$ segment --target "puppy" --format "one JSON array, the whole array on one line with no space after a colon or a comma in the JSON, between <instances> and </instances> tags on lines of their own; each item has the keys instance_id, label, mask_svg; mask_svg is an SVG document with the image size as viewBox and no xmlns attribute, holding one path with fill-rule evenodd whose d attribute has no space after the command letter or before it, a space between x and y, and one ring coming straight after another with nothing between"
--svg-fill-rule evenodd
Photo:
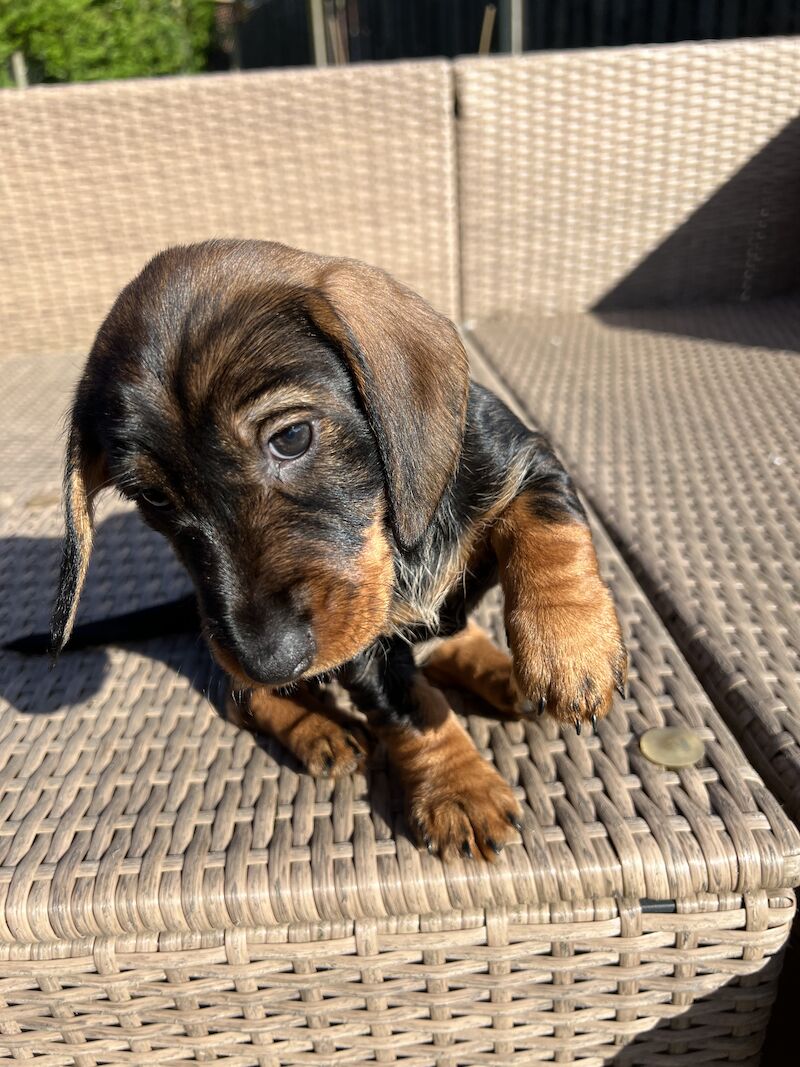
<instances>
[{"instance_id":1,"label":"puppy","mask_svg":"<svg viewBox=\"0 0 800 1067\"><path fill-rule=\"evenodd\" d=\"M546 713L578 728L604 714L626 677L627 660L612 599L600 577L586 517L569 478L542 435L530 431L490 392L469 381L466 354L453 324L384 272L353 260L326 258L268 242L225 240L173 248L156 256L122 292L97 335L72 407L65 473L66 538L52 626L52 649L57 655L69 638L90 555L94 498L108 484L136 503L147 523L167 537L193 580L203 628L213 655L231 679L230 713L280 740L313 774L341 775L353 771L365 753L358 733L322 703L317 683L334 672L386 746L390 765L405 789L410 827L430 852L492 859L520 826L520 808L510 788L480 756L434 682L470 689L506 714ZM512 659L499 651L467 615L499 580ZM421 673L411 648L433 638L441 639Z\"/></svg>"}]
</instances>

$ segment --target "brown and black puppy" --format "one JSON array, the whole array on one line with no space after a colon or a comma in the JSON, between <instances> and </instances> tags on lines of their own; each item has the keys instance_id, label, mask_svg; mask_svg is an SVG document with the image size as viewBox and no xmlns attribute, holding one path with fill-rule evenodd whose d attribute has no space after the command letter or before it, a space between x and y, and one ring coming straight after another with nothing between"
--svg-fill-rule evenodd
<instances>
[{"instance_id":1,"label":"brown and black puppy","mask_svg":"<svg viewBox=\"0 0 800 1067\"><path fill-rule=\"evenodd\" d=\"M315 692L318 680L336 673L387 748L390 762L405 789L412 828L432 852L493 857L517 827L521 810L509 787L479 754L431 680L470 688L508 714L546 713L576 727L605 713L626 675L626 657L610 593L600 578L585 515L567 475L542 436L525 428L494 395L469 382L466 355L453 324L383 272L351 260L323 258L270 242L215 241L167 250L153 259L119 297L98 334L74 400L65 477L66 542L52 630L54 652L68 641L91 550L93 500L109 484L137 504L146 521L168 538L193 579L203 627L213 654L232 680L232 710L284 743L313 773L336 775L352 771L364 753L358 734L328 711ZM514 665L466 616L498 579L505 595L505 619ZM413 664L413 644L442 637L422 675Z\"/></svg>"}]
</instances>

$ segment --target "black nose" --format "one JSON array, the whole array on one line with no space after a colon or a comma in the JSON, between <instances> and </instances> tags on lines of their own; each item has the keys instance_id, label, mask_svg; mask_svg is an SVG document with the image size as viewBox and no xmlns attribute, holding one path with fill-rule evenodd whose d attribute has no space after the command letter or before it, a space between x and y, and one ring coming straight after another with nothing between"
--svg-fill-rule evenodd
<instances>
[{"instance_id":1,"label":"black nose","mask_svg":"<svg viewBox=\"0 0 800 1067\"><path fill-rule=\"evenodd\" d=\"M304 674L312 665L317 650L311 627L305 622L282 623L277 620L267 618L261 632L238 633L233 643L233 650L243 670L254 681L266 685L288 684Z\"/></svg>"}]
</instances>

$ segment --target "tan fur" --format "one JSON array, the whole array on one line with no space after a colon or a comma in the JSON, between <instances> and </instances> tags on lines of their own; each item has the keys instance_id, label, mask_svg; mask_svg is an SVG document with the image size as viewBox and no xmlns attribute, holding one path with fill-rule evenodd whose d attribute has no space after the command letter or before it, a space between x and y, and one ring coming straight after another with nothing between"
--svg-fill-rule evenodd
<instances>
[{"instance_id":1,"label":"tan fur","mask_svg":"<svg viewBox=\"0 0 800 1067\"><path fill-rule=\"evenodd\" d=\"M317 559L307 563L299 583L308 596L313 630L317 646L315 659L302 677L312 678L341 666L368 646L385 629L394 580L393 558L383 523L381 507L366 535L363 548L353 562L347 576L333 566L327 567ZM209 644L216 660L238 685L244 688L251 688L257 685L244 671L233 655L209 636ZM269 561L276 571L297 563L297 551L287 545L285 562L274 554Z\"/></svg>"},{"instance_id":2,"label":"tan fur","mask_svg":"<svg viewBox=\"0 0 800 1067\"><path fill-rule=\"evenodd\" d=\"M218 664L228 675L236 687L247 690L253 688L255 684L252 679L248 677L234 656L226 649L221 646L213 637L207 636L207 639L211 653Z\"/></svg>"},{"instance_id":3,"label":"tan fur","mask_svg":"<svg viewBox=\"0 0 800 1067\"><path fill-rule=\"evenodd\" d=\"M516 717L531 711L517 687L513 675L512 658L496 646L487 632L471 620L466 628L458 634L437 644L424 661L424 673L433 684L466 690L476 695L502 714Z\"/></svg>"},{"instance_id":4,"label":"tan fur","mask_svg":"<svg viewBox=\"0 0 800 1067\"><path fill-rule=\"evenodd\" d=\"M248 405L239 408L236 413L236 420L237 427L242 426L246 428L255 423L264 415L271 415L276 408L302 411L313 407L317 400L316 395L313 390L285 384L264 391Z\"/></svg>"},{"instance_id":5,"label":"tan fur","mask_svg":"<svg viewBox=\"0 0 800 1067\"><path fill-rule=\"evenodd\" d=\"M76 583L61 643L62 647L68 640L73 627L80 596L84 585L93 546L93 532L94 508L97 494L107 477L106 465L103 457L90 454L73 432L68 447L69 474L65 486L65 504L70 514L79 553L79 566Z\"/></svg>"},{"instance_id":6,"label":"tan fur","mask_svg":"<svg viewBox=\"0 0 800 1067\"><path fill-rule=\"evenodd\" d=\"M72 602L64 634L64 641L67 641L72 630L80 596L85 580L93 543L93 510L90 502L91 498L87 488L86 479L82 470L73 470L69 476L67 491L69 495L71 512L80 552L80 562L75 596Z\"/></svg>"},{"instance_id":7,"label":"tan fur","mask_svg":"<svg viewBox=\"0 0 800 1067\"><path fill-rule=\"evenodd\" d=\"M228 719L238 725L275 737L303 764L310 774L319 777L337 777L349 774L363 766L369 750L366 735L354 721L330 709L303 685L290 698L263 688L240 694L232 692L228 699L227 707Z\"/></svg>"},{"instance_id":8,"label":"tan fur","mask_svg":"<svg viewBox=\"0 0 800 1067\"><path fill-rule=\"evenodd\" d=\"M328 571L320 567L307 584L310 595L313 628L317 643L317 655L307 675L313 676L335 668L351 659L373 641L385 629L394 581L394 564L381 513L375 519L366 536L363 549L354 563L350 580L344 580L339 572Z\"/></svg>"},{"instance_id":9,"label":"tan fur","mask_svg":"<svg viewBox=\"0 0 800 1067\"><path fill-rule=\"evenodd\" d=\"M477 751L472 740L455 717L443 694L420 676L414 682L414 697L423 719L420 727L377 726L375 731L386 744L390 762L404 789L410 826L425 846L447 858L461 855L492 860L514 835L514 827L519 825L521 809L510 787Z\"/></svg>"},{"instance_id":10,"label":"tan fur","mask_svg":"<svg viewBox=\"0 0 800 1067\"><path fill-rule=\"evenodd\" d=\"M505 622L514 663L515 679L522 693L535 705L544 698L548 712L567 723L605 714L610 707L614 688L623 685L628 665L615 608L609 590L599 575L596 556L588 527L578 522L551 522L535 517L526 498L520 497L507 508L492 531L492 542L498 557L505 600Z\"/></svg>"}]
</instances>

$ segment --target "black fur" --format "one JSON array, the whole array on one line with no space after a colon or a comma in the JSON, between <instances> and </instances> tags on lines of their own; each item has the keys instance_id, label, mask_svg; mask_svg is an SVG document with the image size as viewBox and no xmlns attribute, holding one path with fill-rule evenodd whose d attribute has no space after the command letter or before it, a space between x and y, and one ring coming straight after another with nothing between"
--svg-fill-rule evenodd
<instances>
[{"instance_id":1,"label":"black fur","mask_svg":"<svg viewBox=\"0 0 800 1067\"><path fill-rule=\"evenodd\" d=\"M586 521L585 514L572 483L544 435L529 430L490 390L471 382L462 457L458 470L429 529L416 548L404 551L395 545L401 575L417 568L435 572L438 560L451 552L460 529L479 521L501 495L516 456L527 455L522 490L528 493L534 513L551 521ZM409 684L415 670L410 648L414 643L454 634L464 627L469 614L497 581L497 565L490 554L443 603L437 624L412 627L401 637L384 637L340 669L338 676L360 707L394 724L417 721ZM74 628L67 650L102 644L122 643L166 633L197 631L200 618L189 597L178 601ZM300 527L306 536L325 536L331 519L331 492L327 490L314 500L297 501ZM5 646L19 652L36 653L47 649L47 634L32 634ZM206 595L206 610L215 621L223 614L223 604L231 589L222 586ZM201 569L213 564L199 556L197 547L183 557L196 582ZM206 475L210 484L223 484L227 473L223 464ZM163 520L153 508L145 517L157 527Z\"/></svg>"}]
</instances>

